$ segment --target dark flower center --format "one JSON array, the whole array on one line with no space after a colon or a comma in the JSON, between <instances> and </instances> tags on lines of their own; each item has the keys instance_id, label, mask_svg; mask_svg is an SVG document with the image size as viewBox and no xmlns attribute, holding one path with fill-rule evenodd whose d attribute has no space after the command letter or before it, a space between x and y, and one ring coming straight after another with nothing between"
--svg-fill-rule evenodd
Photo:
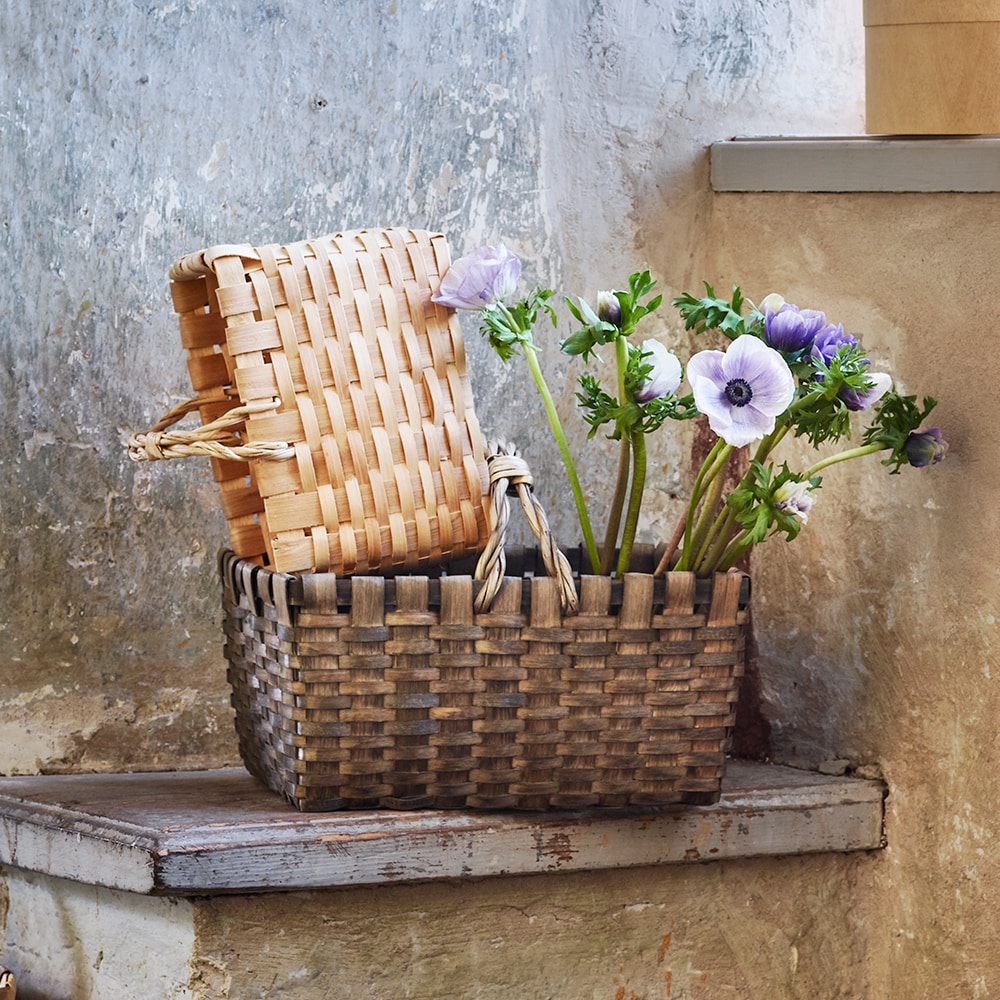
<instances>
[{"instance_id":1,"label":"dark flower center","mask_svg":"<svg viewBox=\"0 0 1000 1000\"><path fill-rule=\"evenodd\" d=\"M741 378L734 378L728 382L725 388L725 394L727 399L733 406L740 407L747 405L751 400L753 396L752 388L746 380Z\"/></svg>"}]
</instances>

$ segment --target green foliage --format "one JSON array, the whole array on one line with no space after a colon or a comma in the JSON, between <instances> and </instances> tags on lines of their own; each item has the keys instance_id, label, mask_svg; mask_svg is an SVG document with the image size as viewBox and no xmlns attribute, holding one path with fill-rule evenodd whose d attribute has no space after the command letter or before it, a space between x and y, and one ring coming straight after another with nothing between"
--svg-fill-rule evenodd
<instances>
[{"instance_id":1,"label":"green foliage","mask_svg":"<svg viewBox=\"0 0 1000 1000\"><path fill-rule=\"evenodd\" d=\"M501 303L484 309L482 313L482 329L492 347L505 363L515 356L518 346L524 349L533 347L532 329L540 310L546 312L555 326L557 319L555 312L548 300L554 293L548 289L535 289L527 296L510 307Z\"/></svg>"},{"instance_id":2,"label":"green foliage","mask_svg":"<svg viewBox=\"0 0 1000 1000\"><path fill-rule=\"evenodd\" d=\"M621 337L629 337L634 331L639 321L657 309L662 304L662 296L658 295L644 303L640 300L651 292L655 284L648 270L630 275L628 290L617 290L613 293L619 304L621 315L617 323L602 320L592 308L581 298L576 305L568 297L565 304L573 316L583 327L560 343L562 351L571 356L581 356L586 360L593 356L595 346L611 343Z\"/></svg>"},{"instance_id":3,"label":"green foliage","mask_svg":"<svg viewBox=\"0 0 1000 1000\"><path fill-rule=\"evenodd\" d=\"M789 470L787 463L783 463L780 471L775 476L772 465L765 467L760 461L752 461L748 473L737 487L729 494L726 503L734 512L737 521L743 527L746 541L754 545L765 540L769 534L785 534L788 540L794 539L802 527L803 519L792 513L777 500L776 494L785 484L807 483L810 490L820 487L821 477L815 476L805 481Z\"/></svg>"},{"instance_id":4,"label":"green foliage","mask_svg":"<svg viewBox=\"0 0 1000 1000\"><path fill-rule=\"evenodd\" d=\"M707 295L701 298L696 298L687 292L673 300L673 305L679 310L687 330L694 330L697 335L713 330L719 330L731 340L748 332L756 333L755 327L760 325L761 319L759 314L753 314L749 320L740 315L745 301L739 287L734 285L731 300L717 298L714 289L708 282L704 282Z\"/></svg>"},{"instance_id":5,"label":"green foliage","mask_svg":"<svg viewBox=\"0 0 1000 1000\"><path fill-rule=\"evenodd\" d=\"M936 406L936 401L931 397L923 397L922 406L917 406L915 396L901 396L892 391L883 398L871 425L866 429L863 440L867 444L880 444L891 452L881 463L889 468L891 473L898 474L900 467L909 462L905 452L906 441L910 434L916 431Z\"/></svg>"}]
</instances>

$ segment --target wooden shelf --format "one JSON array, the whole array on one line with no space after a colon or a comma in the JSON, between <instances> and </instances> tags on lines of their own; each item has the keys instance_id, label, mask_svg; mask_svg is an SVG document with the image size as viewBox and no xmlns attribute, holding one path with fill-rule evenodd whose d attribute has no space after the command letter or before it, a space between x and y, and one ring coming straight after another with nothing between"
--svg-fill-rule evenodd
<instances>
[{"instance_id":1,"label":"wooden shelf","mask_svg":"<svg viewBox=\"0 0 1000 1000\"><path fill-rule=\"evenodd\" d=\"M420 811L363 811L317 814L300 814L237 768L200 772L0 777L0 863L48 875L143 894L183 896L397 883L430 880L608 869L765 856L878 849L882 844L884 786L878 781L830 776L779 766L731 760L721 801L713 806L564 813Z\"/></svg>"},{"instance_id":2,"label":"wooden shelf","mask_svg":"<svg viewBox=\"0 0 1000 1000\"><path fill-rule=\"evenodd\" d=\"M741 137L711 145L711 182L715 192L1000 192L1000 136L922 138L851 136L847 137Z\"/></svg>"}]
</instances>

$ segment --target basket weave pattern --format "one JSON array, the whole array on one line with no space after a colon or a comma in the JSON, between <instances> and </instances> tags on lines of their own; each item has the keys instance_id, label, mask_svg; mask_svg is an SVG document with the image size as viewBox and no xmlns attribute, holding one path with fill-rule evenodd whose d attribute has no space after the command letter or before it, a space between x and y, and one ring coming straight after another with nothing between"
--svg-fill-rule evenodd
<instances>
[{"instance_id":1,"label":"basket weave pattern","mask_svg":"<svg viewBox=\"0 0 1000 1000\"><path fill-rule=\"evenodd\" d=\"M243 420L223 432L224 451L209 449L234 552L278 571L393 572L427 566L476 550L485 539L486 465L468 377L461 331L455 314L429 301L451 261L445 237L421 231L389 229L350 232L285 246L219 246L182 258L171 270L171 290L202 422L208 425L236 407ZM177 457L153 434L142 438L135 457ZM195 453L182 444L177 455Z\"/></svg>"},{"instance_id":2,"label":"basket weave pattern","mask_svg":"<svg viewBox=\"0 0 1000 1000\"><path fill-rule=\"evenodd\" d=\"M251 773L304 812L366 807L540 809L714 802L719 795L743 662L747 580L740 574L721 574L709 582L681 572L655 578L651 571L631 573L620 579L579 576L579 613L564 614L556 580L539 575L537 550L508 554L508 573L489 611L473 610L479 582L467 576L338 579L332 574L293 575L273 573L227 553L221 558L227 655L241 756Z\"/></svg>"}]
</instances>

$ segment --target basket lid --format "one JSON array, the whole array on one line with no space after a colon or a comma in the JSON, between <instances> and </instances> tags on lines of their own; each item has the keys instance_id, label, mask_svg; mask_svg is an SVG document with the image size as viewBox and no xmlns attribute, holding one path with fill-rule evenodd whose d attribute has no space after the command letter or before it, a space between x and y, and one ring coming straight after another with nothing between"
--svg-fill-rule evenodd
<instances>
[{"instance_id":1,"label":"basket lid","mask_svg":"<svg viewBox=\"0 0 1000 1000\"><path fill-rule=\"evenodd\" d=\"M1000 0L864 0L864 26L869 27L886 25L955 22L979 22L1000 21Z\"/></svg>"}]
</instances>

